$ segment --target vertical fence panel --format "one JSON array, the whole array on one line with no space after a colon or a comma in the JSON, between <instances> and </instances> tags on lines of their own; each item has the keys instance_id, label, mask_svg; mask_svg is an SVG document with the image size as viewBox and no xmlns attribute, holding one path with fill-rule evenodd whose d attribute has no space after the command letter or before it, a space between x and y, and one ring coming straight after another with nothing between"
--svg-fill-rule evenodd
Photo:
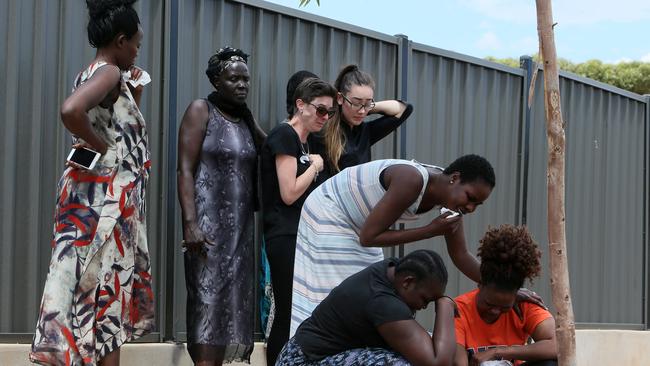
<instances>
[{"instance_id":1,"label":"vertical fence panel","mask_svg":"<svg viewBox=\"0 0 650 366\"><path fill-rule=\"evenodd\" d=\"M474 153L484 156L491 162L495 170L497 184L490 198L472 214L463 217L467 242L471 251L475 253L480 238L489 225L516 222L517 190L519 171L519 143L521 131L521 100L523 80L523 71L519 69L505 68L479 60L432 48L413 45L409 81L409 92L415 104L414 116L407 126L407 158L445 166L461 155ZM448 267L450 276L447 291L454 296L471 289L474 285L450 261L443 238L435 238L430 240L405 245L405 253L424 247L434 249L442 255ZM431 328L433 323L433 310L418 313L418 318L425 327ZM424 225L437 215L437 211L429 214L415 225Z\"/></svg>"},{"instance_id":2,"label":"vertical fence panel","mask_svg":"<svg viewBox=\"0 0 650 366\"><path fill-rule=\"evenodd\" d=\"M648 230L650 230L650 206L648 186L650 183L650 122L650 94L645 94L645 122L643 126L644 130L643 135L644 140L643 145L643 152L644 160L643 165L644 169L643 192L643 202L645 206L643 213L643 283L643 323L647 330L650 326L650 320L648 319L650 310L650 303L648 300L649 287L650 282L648 277L649 275L648 267L650 251L648 247L650 241L648 239Z\"/></svg>"},{"instance_id":3,"label":"vertical fence panel","mask_svg":"<svg viewBox=\"0 0 650 366\"><path fill-rule=\"evenodd\" d=\"M643 288L644 248L643 233L644 155L644 111L645 105L640 97L597 83L562 73L561 84L562 106L566 130L566 208L567 241L571 286L576 323L615 323L621 326L638 327L643 323ZM544 269L548 268L547 254L546 197L546 173L547 151L543 93L543 73L540 69L535 90L535 99L532 109L530 172L528 183L528 225L542 248L544 255ZM550 288L546 269L537 285L542 295L550 302Z\"/></svg>"}]
</instances>

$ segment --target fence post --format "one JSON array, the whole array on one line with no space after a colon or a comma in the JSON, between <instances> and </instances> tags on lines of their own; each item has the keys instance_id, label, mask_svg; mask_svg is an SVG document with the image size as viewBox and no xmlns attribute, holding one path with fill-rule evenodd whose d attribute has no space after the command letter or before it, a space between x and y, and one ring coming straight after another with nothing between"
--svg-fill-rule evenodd
<instances>
[{"instance_id":1,"label":"fence post","mask_svg":"<svg viewBox=\"0 0 650 366\"><path fill-rule=\"evenodd\" d=\"M395 35L398 39L397 85L397 98L406 101L408 100L408 82L409 74L410 52L410 43L408 37L402 34ZM407 124L405 123L399 127L399 153L397 157L400 159L405 159L407 154L406 151L406 134Z\"/></svg>"},{"instance_id":2,"label":"fence post","mask_svg":"<svg viewBox=\"0 0 650 366\"><path fill-rule=\"evenodd\" d=\"M175 263L176 251L179 247L175 242L176 234L176 166L177 144L176 138L177 128L176 120L177 116L177 99L178 87L177 83L178 61L178 0L168 0L165 4L169 19L169 47L167 51L168 66L164 69L167 73L167 87L168 92L167 105L168 130L167 143L167 169L168 175L167 179L166 206L166 244L163 250L164 275L164 284L161 288L161 294L164 302L161 326L162 341L172 340L175 338L173 322L174 318Z\"/></svg>"},{"instance_id":3,"label":"fence post","mask_svg":"<svg viewBox=\"0 0 650 366\"><path fill-rule=\"evenodd\" d=\"M516 208L515 220L518 224L525 225L527 221L527 195L528 187L530 139L531 119L531 106L528 102L531 90L530 91L534 69L534 67L537 67L530 56L520 56L520 67L525 70L524 80L522 94L522 114L523 126L522 133L520 137L519 155L520 161L519 167L520 171L520 184L518 184L518 199L519 203Z\"/></svg>"},{"instance_id":4,"label":"fence post","mask_svg":"<svg viewBox=\"0 0 650 366\"><path fill-rule=\"evenodd\" d=\"M406 101L408 100L408 83L409 75L410 53L410 43L408 36L401 34L396 35L398 42L397 79L397 98ZM399 155L395 150L395 154L400 159L406 159L407 154L406 150L407 132L407 123L403 123L399 129L399 143L397 143L397 137L395 137L395 146L399 146ZM397 251L398 257L404 257L404 244L398 246ZM406 225L402 224L398 224L400 229L404 229ZM393 247L390 252L395 256L395 248Z\"/></svg>"},{"instance_id":5,"label":"fence post","mask_svg":"<svg viewBox=\"0 0 650 366\"><path fill-rule=\"evenodd\" d=\"M650 203L648 195L648 184L650 184L650 146L648 146L650 143L650 94L645 94L645 116L643 126L643 205L643 232L642 236L643 240L643 295L642 299L643 303L643 322L646 330L650 328L650 322L648 318L650 315L650 303L648 303L648 296L650 293L650 272L647 265L650 264L650 253L648 239L648 230L650 230Z\"/></svg>"}]
</instances>

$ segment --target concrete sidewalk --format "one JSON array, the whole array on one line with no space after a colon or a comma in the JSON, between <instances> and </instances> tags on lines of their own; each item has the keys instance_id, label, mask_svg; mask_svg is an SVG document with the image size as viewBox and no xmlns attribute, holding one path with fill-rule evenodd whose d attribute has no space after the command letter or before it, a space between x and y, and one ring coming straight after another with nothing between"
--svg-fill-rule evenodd
<instances>
[{"instance_id":1,"label":"concrete sidewalk","mask_svg":"<svg viewBox=\"0 0 650 366\"><path fill-rule=\"evenodd\" d=\"M650 365L650 353L648 349L650 342L650 331L612 330L577 330L577 359L580 366L610 366L626 365L635 366ZM121 366L139 366L143 365L162 366L193 366L184 344L166 343L133 343L122 346L121 357ZM29 366L28 358L29 344L0 344L0 366ZM256 343L251 359L251 366L266 366L264 348L263 343ZM243 363L233 363L232 366L243 366Z\"/></svg>"}]
</instances>

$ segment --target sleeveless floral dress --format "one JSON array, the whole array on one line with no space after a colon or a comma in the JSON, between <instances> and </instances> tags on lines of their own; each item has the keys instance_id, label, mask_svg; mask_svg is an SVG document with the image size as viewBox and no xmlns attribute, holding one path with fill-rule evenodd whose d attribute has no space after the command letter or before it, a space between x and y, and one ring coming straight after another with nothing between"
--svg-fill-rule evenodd
<instances>
[{"instance_id":1,"label":"sleeveless floral dress","mask_svg":"<svg viewBox=\"0 0 650 366\"><path fill-rule=\"evenodd\" d=\"M49 365L95 365L100 359L126 342L144 335L154 329L154 298L151 286L150 261L148 253L145 220L145 189L149 174L150 164L145 122L124 80L121 80L118 100L109 108L95 107L88 112L91 123L96 132L109 146L107 153L103 155L91 171L68 167L59 181L54 220L54 234L52 242L52 256L30 355L31 362ZM101 62L91 65L76 77L73 91L90 78L95 71L108 64Z\"/></svg>"}]
</instances>

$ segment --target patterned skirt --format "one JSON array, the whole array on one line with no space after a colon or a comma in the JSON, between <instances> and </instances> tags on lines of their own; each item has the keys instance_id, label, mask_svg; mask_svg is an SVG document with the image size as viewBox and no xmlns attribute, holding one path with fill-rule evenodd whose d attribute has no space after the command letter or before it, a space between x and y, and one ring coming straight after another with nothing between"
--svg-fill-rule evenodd
<instances>
[{"instance_id":1,"label":"patterned skirt","mask_svg":"<svg viewBox=\"0 0 650 366\"><path fill-rule=\"evenodd\" d=\"M154 305L145 221L145 190L147 174L136 175L123 172L96 175L69 167L60 181L55 214L52 256L45 286L30 356L32 362L45 365L96 365L98 361L127 342L151 332L155 326Z\"/></svg>"},{"instance_id":2,"label":"patterned skirt","mask_svg":"<svg viewBox=\"0 0 650 366\"><path fill-rule=\"evenodd\" d=\"M304 354L295 340L295 338L291 338L284 347L277 361L275 366L371 366L410 366L410 363L403 358L400 354L386 349L378 348L360 348L348 350L335 355L330 356L318 361L310 361Z\"/></svg>"}]
</instances>

